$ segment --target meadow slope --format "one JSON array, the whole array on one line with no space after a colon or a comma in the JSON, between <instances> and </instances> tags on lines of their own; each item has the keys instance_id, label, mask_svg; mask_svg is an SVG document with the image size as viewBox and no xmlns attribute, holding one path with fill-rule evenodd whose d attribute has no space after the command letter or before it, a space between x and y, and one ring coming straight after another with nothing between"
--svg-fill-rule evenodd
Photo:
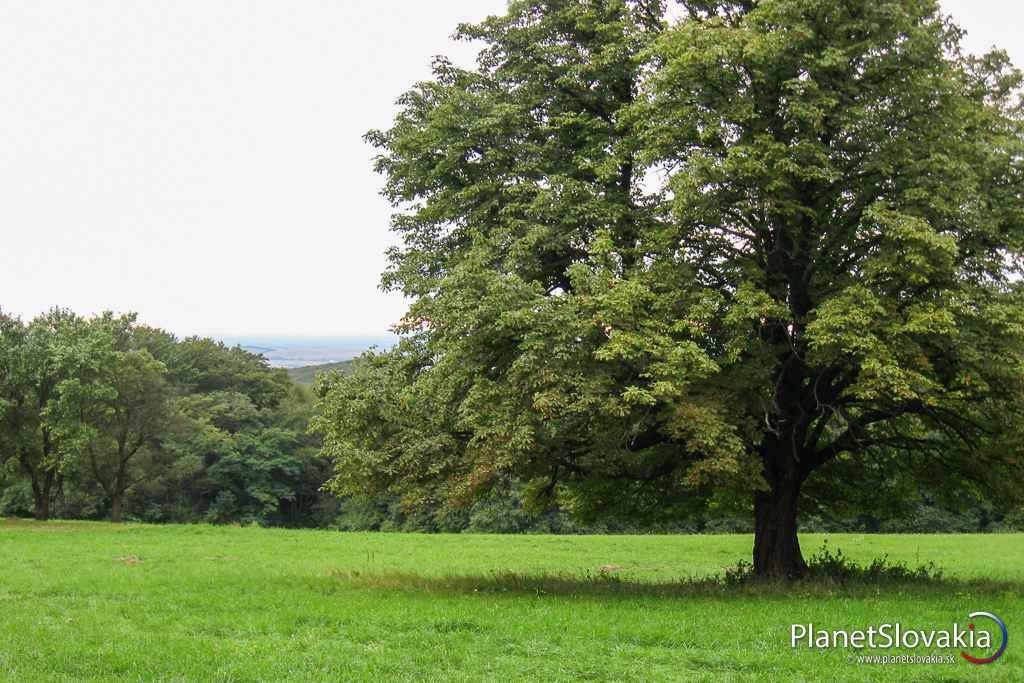
<instances>
[{"instance_id":1,"label":"meadow slope","mask_svg":"<svg viewBox=\"0 0 1024 683\"><path fill-rule=\"evenodd\" d=\"M821 680L1024 681L1024 650L1011 642L1001 661L982 667L967 663L884 665L851 663L852 651L790 648L790 623L811 623L824 628L860 628L895 621L914 628L949 628L977 609L995 612L1017 633L1024 616L1024 535L920 536L829 535L828 544L863 562L883 554L912 565L932 560L945 569L946 579L936 584L860 585L815 584L740 586L679 582L719 573L750 553L748 536L523 536L367 534L229 527L121 525L79 522L42 522L0 521L0 679L14 681L63 681L580 680L817 681ZM825 536L809 535L801 539L808 553L821 545Z\"/></svg>"},{"instance_id":2,"label":"meadow slope","mask_svg":"<svg viewBox=\"0 0 1024 683\"><path fill-rule=\"evenodd\" d=\"M295 368L287 368L287 375L297 384L309 386L315 383L317 375L323 372L328 372L336 370L340 370L343 374L349 374L352 370L352 360L316 365L303 366Z\"/></svg>"}]
</instances>

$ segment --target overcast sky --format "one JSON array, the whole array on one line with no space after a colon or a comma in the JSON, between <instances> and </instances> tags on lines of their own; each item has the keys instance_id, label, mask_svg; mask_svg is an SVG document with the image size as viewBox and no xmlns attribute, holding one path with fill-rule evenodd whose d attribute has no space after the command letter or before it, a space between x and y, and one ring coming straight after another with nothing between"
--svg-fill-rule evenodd
<instances>
[{"instance_id":1,"label":"overcast sky","mask_svg":"<svg viewBox=\"0 0 1024 683\"><path fill-rule=\"evenodd\" d=\"M413 82L428 75L431 56L440 52L468 64L474 48L448 39L456 23L502 11L505 0L160 0L0 1L0 309L29 317L58 304L86 314L108 309L139 312L143 320L181 334L243 335L248 334L329 335L382 333L403 314L404 302L377 289L385 248L394 241L388 230L389 206L377 195L381 181L370 169L371 150L360 139L369 128L386 127L395 112L394 99ZM997 43L1024 66L1024 50L1017 38L1024 10L1011 0L944 0L944 5L970 33L967 47L978 51Z\"/></svg>"}]
</instances>

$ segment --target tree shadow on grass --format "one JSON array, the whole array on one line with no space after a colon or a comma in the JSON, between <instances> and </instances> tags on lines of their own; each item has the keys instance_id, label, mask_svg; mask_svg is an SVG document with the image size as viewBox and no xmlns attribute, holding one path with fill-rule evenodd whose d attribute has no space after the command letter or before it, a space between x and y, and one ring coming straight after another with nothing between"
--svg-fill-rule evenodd
<instances>
[{"instance_id":1,"label":"tree shadow on grass","mask_svg":"<svg viewBox=\"0 0 1024 683\"><path fill-rule=\"evenodd\" d=\"M873 576L864 575L840 577L815 575L797 580L772 580L734 573L704 577L683 578L672 581L659 581L606 572L556 573L522 573L510 571L497 571L480 574L423 575L409 572L332 570L323 585L324 592L331 593L344 587L432 594L492 594L579 597L680 598L831 597L835 595L877 597L880 591L914 595L932 595L951 591L973 594L1019 594L1024 592L1024 582L975 578L947 578L941 575Z\"/></svg>"}]
</instances>

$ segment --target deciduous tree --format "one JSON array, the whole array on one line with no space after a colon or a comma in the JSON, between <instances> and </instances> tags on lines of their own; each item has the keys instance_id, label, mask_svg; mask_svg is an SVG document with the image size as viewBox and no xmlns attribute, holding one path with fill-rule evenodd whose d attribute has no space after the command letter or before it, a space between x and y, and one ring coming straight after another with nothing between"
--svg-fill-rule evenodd
<instances>
[{"instance_id":1,"label":"deciduous tree","mask_svg":"<svg viewBox=\"0 0 1024 683\"><path fill-rule=\"evenodd\" d=\"M169 428L172 416L171 388L165 380L166 367L152 357L148 351L129 348L112 352L109 365L104 369L103 380L111 390L107 400L92 408L94 435L87 444L86 449L91 473L110 501L110 517L112 522L122 522L125 493L147 473L146 468L132 467L141 461L158 459L161 437Z\"/></svg>"},{"instance_id":2,"label":"deciduous tree","mask_svg":"<svg viewBox=\"0 0 1024 683\"><path fill-rule=\"evenodd\" d=\"M383 285L413 298L398 350L362 359L352 377L331 376L320 384L325 451L336 459L338 491L399 490L410 504L441 496L469 501L509 474L526 479L537 502L554 499L584 517L613 512L644 518L680 516L695 506L747 501L756 524L753 564L760 575L800 575L805 569L797 538L798 508L853 494L899 468L902 480L981 495L1012 495L1023 470L1018 439L1024 374L1024 308L1018 283L1023 232L1020 76L1000 51L976 59L960 52L961 31L932 0L682 0L679 20L668 22L660 2L519 0L502 16L459 29L460 36L485 42L477 68L466 71L439 59L433 77L407 93L391 130L370 133L402 246L393 250Z\"/></svg>"}]
</instances>

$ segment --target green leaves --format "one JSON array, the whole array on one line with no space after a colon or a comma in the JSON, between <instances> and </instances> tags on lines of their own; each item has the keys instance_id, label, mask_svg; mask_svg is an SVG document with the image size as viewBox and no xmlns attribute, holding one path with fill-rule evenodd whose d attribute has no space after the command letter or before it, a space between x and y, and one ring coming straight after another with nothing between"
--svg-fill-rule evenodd
<instances>
[{"instance_id":1,"label":"green leaves","mask_svg":"<svg viewBox=\"0 0 1024 683\"><path fill-rule=\"evenodd\" d=\"M171 334L136 324L134 316L101 315L87 320L59 308L26 324L0 313L0 463L12 479L23 474L29 485L39 518L50 515L50 501L59 500L61 514L121 517L122 513L157 521L214 520L307 523L319 486L327 479L326 467L314 458L316 439L305 432L312 413L311 397L290 383L284 371L270 368L262 357L206 339L178 340Z\"/></svg>"}]
</instances>

